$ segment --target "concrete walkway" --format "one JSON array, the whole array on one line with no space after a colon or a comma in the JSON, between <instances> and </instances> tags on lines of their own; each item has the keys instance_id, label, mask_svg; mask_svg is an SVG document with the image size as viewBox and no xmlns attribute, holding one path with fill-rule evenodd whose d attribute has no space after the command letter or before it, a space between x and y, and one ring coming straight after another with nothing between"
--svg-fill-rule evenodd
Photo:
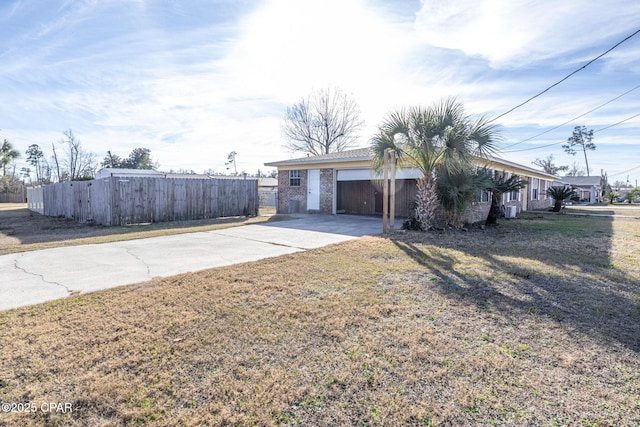
<instances>
[{"instance_id":1,"label":"concrete walkway","mask_svg":"<svg viewBox=\"0 0 640 427\"><path fill-rule=\"evenodd\" d=\"M341 215L337 216L309 215L286 221L248 225L213 231L168 236L110 243L58 248L0 256L0 311L66 297L72 294L89 292L146 281L156 277L162 277L267 258L316 248L368 235L381 233L381 219L377 218Z\"/></svg>"}]
</instances>

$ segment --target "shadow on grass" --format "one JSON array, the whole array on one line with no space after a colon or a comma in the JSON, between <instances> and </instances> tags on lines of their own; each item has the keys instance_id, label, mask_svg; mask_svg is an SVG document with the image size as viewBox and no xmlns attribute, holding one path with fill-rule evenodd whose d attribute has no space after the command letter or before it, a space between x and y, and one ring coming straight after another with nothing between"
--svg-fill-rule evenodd
<instances>
[{"instance_id":1,"label":"shadow on grass","mask_svg":"<svg viewBox=\"0 0 640 427\"><path fill-rule=\"evenodd\" d=\"M394 244L433 276L429 279L418 277L410 279L434 286L444 295L476 305L479 310L494 309L502 316L520 321L524 315L546 316L559 324L609 343L617 342L636 352L640 352L640 299L638 285L622 271L614 267L611 252L613 233L612 218L557 217L543 219L540 225L536 220L507 225L508 230L491 230L485 233L453 233L441 236L435 235L417 242L407 238L392 239ZM480 266L476 272L465 269L465 262L473 266Z\"/></svg>"}]
</instances>

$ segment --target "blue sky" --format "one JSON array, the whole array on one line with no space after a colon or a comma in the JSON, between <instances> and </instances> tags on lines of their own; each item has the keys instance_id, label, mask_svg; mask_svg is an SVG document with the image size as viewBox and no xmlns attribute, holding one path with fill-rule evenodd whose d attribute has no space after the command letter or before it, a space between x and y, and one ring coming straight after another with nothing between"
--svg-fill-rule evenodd
<instances>
[{"instance_id":1,"label":"blue sky","mask_svg":"<svg viewBox=\"0 0 640 427\"><path fill-rule=\"evenodd\" d=\"M463 103L468 113L493 118L550 86L640 28L640 3L634 0L597 2L591 0L553 1L467 0L215 0L163 1L3 0L0 4L0 137L8 139L23 153L30 144L37 143L49 154L65 129L71 128L87 150L101 160L108 150L125 157L134 147L149 147L162 170L224 171L228 152L237 151L237 169L253 173L265 163L300 156L285 149L281 125L286 108L315 90L333 85L352 95L359 104L365 123L359 146L366 146L387 112L404 106L427 105L451 95ZM584 125L595 131L596 151L588 153L592 174L604 169L613 180L640 180L640 117L630 118L640 113L640 34L553 89L497 121L502 127L504 151L501 156L526 165L552 154L558 164L584 163L583 157L565 155L560 145L570 136L574 125ZM604 106L576 120L571 120L607 102ZM27 165L23 156L17 168Z\"/></svg>"}]
</instances>

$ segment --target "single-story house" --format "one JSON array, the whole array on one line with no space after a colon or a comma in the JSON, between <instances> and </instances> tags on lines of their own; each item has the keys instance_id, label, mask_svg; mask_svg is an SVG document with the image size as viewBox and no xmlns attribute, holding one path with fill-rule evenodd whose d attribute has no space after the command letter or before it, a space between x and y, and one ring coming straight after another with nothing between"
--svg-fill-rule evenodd
<instances>
[{"instance_id":1,"label":"single-story house","mask_svg":"<svg viewBox=\"0 0 640 427\"><path fill-rule=\"evenodd\" d=\"M598 202L602 194L604 177L598 176L566 176L561 178L561 181L571 186L575 191L581 201L592 203Z\"/></svg>"},{"instance_id":2,"label":"single-story house","mask_svg":"<svg viewBox=\"0 0 640 427\"><path fill-rule=\"evenodd\" d=\"M354 214L382 215L383 198L381 177L372 170L373 151L369 148L357 149L327 154L266 163L265 166L276 167L278 171L278 192L277 213L310 213L337 214L341 213ZM552 199L546 196L546 189L558 182L557 177L535 169L495 157L477 162L501 173L520 175L528 181L527 186L519 191L503 195L503 204L508 211L516 213L524 210L541 209L552 206ZM416 195L416 180L422 175L417 168L399 168L396 173L396 182L395 211L398 216L408 216L410 202L414 200ZM491 202L490 194L486 191L480 193L466 220L471 223L486 218ZM515 212L508 207L515 207Z\"/></svg>"},{"instance_id":3,"label":"single-story house","mask_svg":"<svg viewBox=\"0 0 640 427\"><path fill-rule=\"evenodd\" d=\"M143 169L110 168L101 168L96 174L94 179L102 179L110 177L120 177L124 178L129 177L165 177L165 173L153 170Z\"/></svg>"}]
</instances>

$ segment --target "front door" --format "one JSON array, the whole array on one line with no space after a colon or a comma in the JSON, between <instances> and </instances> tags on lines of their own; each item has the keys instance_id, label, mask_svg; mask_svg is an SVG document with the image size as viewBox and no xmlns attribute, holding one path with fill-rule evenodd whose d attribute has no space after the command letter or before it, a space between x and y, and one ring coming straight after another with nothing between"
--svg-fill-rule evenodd
<instances>
[{"instance_id":1,"label":"front door","mask_svg":"<svg viewBox=\"0 0 640 427\"><path fill-rule=\"evenodd\" d=\"M307 189L308 192L307 197L307 210L319 210L320 206L320 169L311 169L313 170L308 170Z\"/></svg>"}]
</instances>

